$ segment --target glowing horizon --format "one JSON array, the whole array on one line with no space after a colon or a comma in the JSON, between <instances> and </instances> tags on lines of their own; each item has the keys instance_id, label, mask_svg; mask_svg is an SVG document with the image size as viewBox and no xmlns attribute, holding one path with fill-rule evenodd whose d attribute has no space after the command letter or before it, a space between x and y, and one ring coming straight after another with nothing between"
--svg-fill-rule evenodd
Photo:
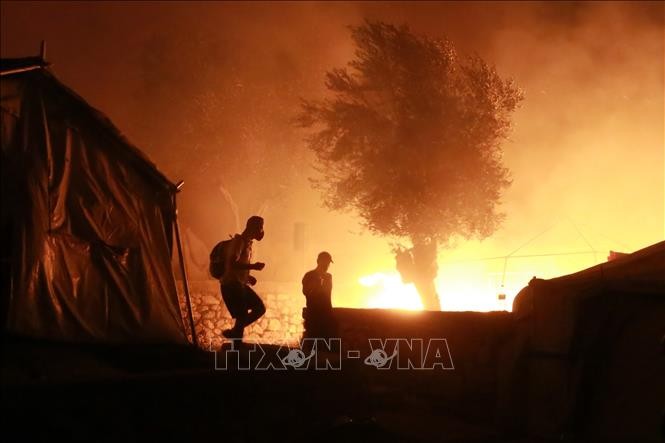
<instances>
[{"instance_id":1,"label":"glowing horizon","mask_svg":"<svg viewBox=\"0 0 665 443\"><path fill-rule=\"evenodd\" d=\"M556 255L546 255L542 257L511 257L506 264L504 258L497 258L457 263L448 263L439 261L439 273L434 283L440 299L442 311L473 311L478 312L501 311L512 311L512 304L519 291L527 286L532 277L548 279L577 272L605 261L606 257L599 253L587 252ZM338 301L335 306L343 307L396 309L412 311L422 310L423 306L415 286L403 283L398 272L393 269L383 269L358 277L357 285L352 291L354 295ZM500 294L505 296L502 300Z\"/></svg>"}]
</instances>

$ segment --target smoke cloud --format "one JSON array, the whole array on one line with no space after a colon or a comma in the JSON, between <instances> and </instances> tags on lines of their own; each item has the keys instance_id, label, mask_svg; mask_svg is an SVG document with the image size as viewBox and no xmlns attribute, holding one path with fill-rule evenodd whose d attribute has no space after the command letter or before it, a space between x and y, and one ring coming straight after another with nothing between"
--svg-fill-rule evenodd
<instances>
[{"instance_id":1,"label":"smoke cloud","mask_svg":"<svg viewBox=\"0 0 665 443\"><path fill-rule=\"evenodd\" d=\"M496 66L501 76L512 77L525 92L525 100L515 116L511 141L505 145L505 162L514 182L504 196L502 207L507 216L503 227L485 242L458 241L455 248L441 252L439 285L444 306L462 309L482 308L484 302L455 275L481 281L484 289L513 291L526 284L531 276L550 277L602 262L610 249L630 252L665 238L664 73L664 4L656 2L458 2L211 3L183 2L80 3L58 2L1 2L1 57L35 55L42 39L47 41L47 55L58 77L103 111L175 181L184 177L186 208L210 208L183 218L206 246L235 230L236 218L228 202L233 201L241 220L259 210L266 219L266 238L256 252L267 262L266 279L295 281L314 264L319 249L333 252L336 305L357 305L362 289L357 282L361 276L395 269L387 240L366 234L353 214L330 213L320 207L320 199L306 181L314 172L299 131L290 124L302 97L323 98L325 70L342 66L354 55L348 27L368 19L408 24L414 32L450 38L463 53L476 53ZM497 257L592 251L597 252L553 258L515 258L508 261L478 259ZM305 223L305 248L293 247L294 223Z\"/></svg>"}]
</instances>

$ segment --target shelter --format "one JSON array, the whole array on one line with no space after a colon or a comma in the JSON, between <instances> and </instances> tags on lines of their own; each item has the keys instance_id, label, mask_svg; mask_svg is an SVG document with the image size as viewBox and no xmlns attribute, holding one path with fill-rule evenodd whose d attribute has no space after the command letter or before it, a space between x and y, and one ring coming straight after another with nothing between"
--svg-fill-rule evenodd
<instances>
[{"instance_id":1,"label":"shelter","mask_svg":"<svg viewBox=\"0 0 665 443\"><path fill-rule=\"evenodd\" d=\"M107 118L59 81L49 70L42 56L18 59L3 59L0 64L2 185L2 305L4 331L17 335L63 341L118 343L187 343L171 266L176 186L160 173L141 151L131 144Z\"/></svg>"},{"instance_id":2,"label":"shelter","mask_svg":"<svg viewBox=\"0 0 665 443\"><path fill-rule=\"evenodd\" d=\"M508 360L510 368L500 400L504 423L509 422L532 435L591 440L623 439L633 441L658 441L663 418L665 391L662 376L665 371L665 356L662 348L665 330L665 240L638 251L576 273L548 280L534 279L515 298L513 308L515 339Z\"/></svg>"}]
</instances>

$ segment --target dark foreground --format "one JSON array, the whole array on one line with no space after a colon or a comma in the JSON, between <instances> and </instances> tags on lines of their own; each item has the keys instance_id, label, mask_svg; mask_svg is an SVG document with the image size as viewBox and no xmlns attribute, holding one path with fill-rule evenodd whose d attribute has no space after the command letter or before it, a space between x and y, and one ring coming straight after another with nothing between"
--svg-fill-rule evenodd
<instances>
[{"instance_id":1,"label":"dark foreground","mask_svg":"<svg viewBox=\"0 0 665 443\"><path fill-rule=\"evenodd\" d=\"M435 387L428 383L426 378L389 371L377 371L352 358L335 363L335 354L326 354L332 364L341 364L341 370L266 370L216 370L214 354L187 348L158 346L129 348L74 347L21 340L14 340L4 346L4 359L2 394L2 441L131 441L162 440L249 442L278 441L421 442L430 441L536 441L519 435L509 435L496 429L494 425L464 418L442 402ZM280 352L280 357L289 350L267 347L267 354ZM239 358L245 362L248 356L246 348Z\"/></svg>"},{"instance_id":2,"label":"dark foreground","mask_svg":"<svg viewBox=\"0 0 665 443\"><path fill-rule=\"evenodd\" d=\"M425 312L409 314L388 311L337 309L341 346L338 352L322 351L300 369L280 364L294 349L275 346L243 346L238 354L216 353L180 346L147 346L69 345L14 338L6 339L2 350L1 395L2 441L152 441L159 440L247 442L419 442L662 441L663 412L665 405L661 343L664 308L662 297L619 292L597 297L575 316L580 326L573 329L571 350L556 352L538 347L544 338L566 337L566 322L533 316L522 319L511 313L477 313ZM416 348L402 348L394 355L394 340L429 340L446 338L443 363L433 370L402 367L421 361ZM385 345L385 356L397 355L390 365L382 368L367 363L377 336Z\"/></svg>"}]
</instances>

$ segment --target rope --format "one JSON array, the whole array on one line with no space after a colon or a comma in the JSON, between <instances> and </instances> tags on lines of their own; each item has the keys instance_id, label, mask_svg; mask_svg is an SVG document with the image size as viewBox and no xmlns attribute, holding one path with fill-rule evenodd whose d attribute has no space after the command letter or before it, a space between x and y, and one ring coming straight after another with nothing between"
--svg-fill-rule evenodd
<instances>
[{"instance_id":1,"label":"rope","mask_svg":"<svg viewBox=\"0 0 665 443\"><path fill-rule=\"evenodd\" d=\"M579 235L594 253L594 262L598 261L597 260L597 257L596 250L582 233L581 231L573 221L570 217L566 216L567 219L572 225Z\"/></svg>"}]
</instances>

